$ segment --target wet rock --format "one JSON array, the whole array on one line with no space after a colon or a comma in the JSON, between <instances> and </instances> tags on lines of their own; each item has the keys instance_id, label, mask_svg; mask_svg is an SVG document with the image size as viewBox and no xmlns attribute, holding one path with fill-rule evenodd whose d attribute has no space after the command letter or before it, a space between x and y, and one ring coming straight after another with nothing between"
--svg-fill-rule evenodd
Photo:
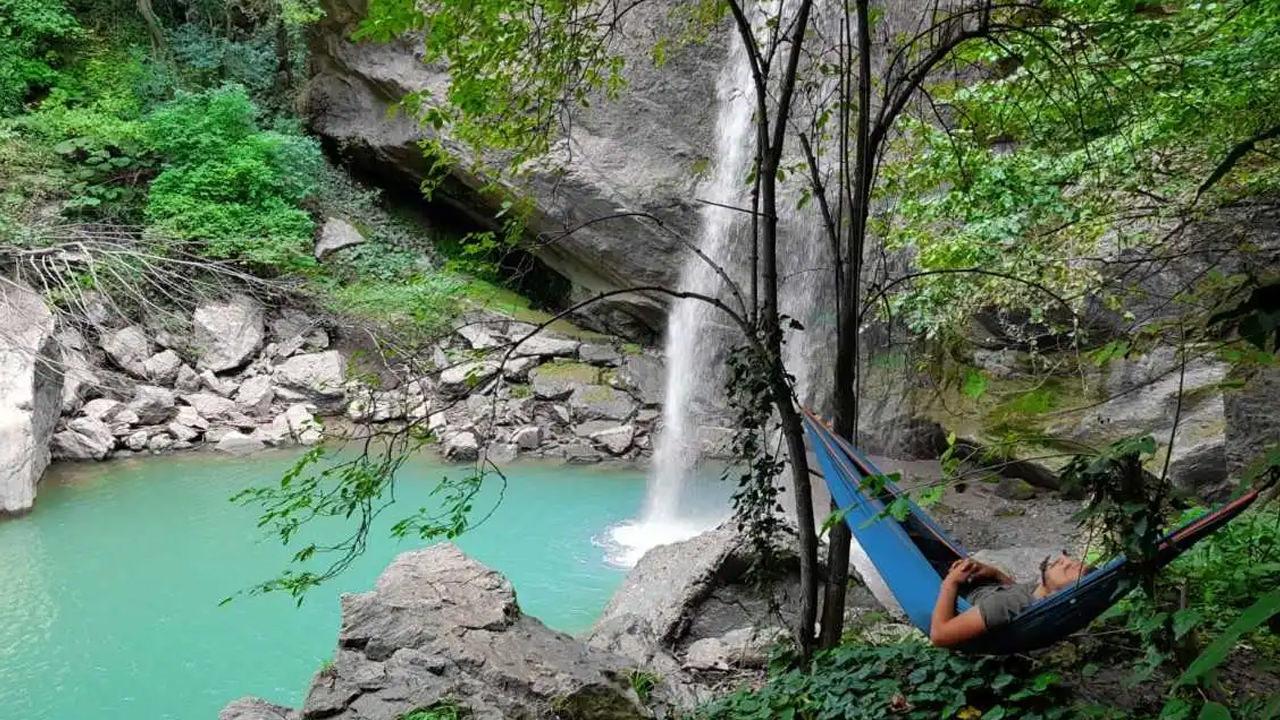
<instances>
[{"instance_id":1,"label":"wet rock","mask_svg":"<svg viewBox=\"0 0 1280 720\"><path fill-rule=\"evenodd\" d=\"M243 382L235 394L235 402L246 412L253 415L264 415L269 412L275 393L270 375L258 375Z\"/></svg>"},{"instance_id":2,"label":"wet rock","mask_svg":"<svg viewBox=\"0 0 1280 720\"><path fill-rule=\"evenodd\" d=\"M632 720L647 716L624 681L625 660L592 648L521 613L511 583L446 543L400 555L381 575L373 592L342 596L342 623L333 668L315 676L302 710L303 717L342 720L395 720L410 711L448 699L465 706L473 719L550 717L552 713L568 720Z\"/></svg>"},{"instance_id":3,"label":"wet rock","mask_svg":"<svg viewBox=\"0 0 1280 720\"><path fill-rule=\"evenodd\" d=\"M239 413L239 408L235 402L224 397L208 393L197 393L181 396L181 399L201 417L208 420L227 420Z\"/></svg>"},{"instance_id":4,"label":"wet rock","mask_svg":"<svg viewBox=\"0 0 1280 720\"><path fill-rule=\"evenodd\" d=\"M153 425L166 423L175 413L175 399L172 391L161 387L146 385L139 385L135 390L134 398L128 403L128 409L135 413L140 423Z\"/></svg>"},{"instance_id":5,"label":"wet rock","mask_svg":"<svg viewBox=\"0 0 1280 720\"><path fill-rule=\"evenodd\" d=\"M500 366L497 361L486 360L458 364L445 370L440 374L439 385L439 391L445 398L456 399L467 396L474 390L499 372Z\"/></svg>"},{"instance_id":6,"label":"wet rock","mask_svg":"<svg viewBox=\"0 0 1280 720\"><path fill-rule=\"evenodd\" d=\"M237 456L250 454L264 449L265 444L260 440L237 430L229 430L221 434L215 445L216 450Z\"/></svg>"},{"instance_id":7,"label":"wet rock","mask_svg":"<svg viewBox=\"0 0 1280 720\"><path fill-rule=\"evenodd\" d=\"M172 385L177 378L179 371L183 365L182 360L174 351L166 349L159 353L153 355L143 362L144 375L150 381L162 385Z\"/></svg>"},{"instance_id":8,"label":"wet rock","mask_svg":"<svg viewBox=\"0 0 1280 720\"><path fill-rule=\"evenodd\" d=\"M594 445L604 449L612 455L617 456L622 455L631 448L635 435L634 426L626 425L590 434L590 439Z\"/></svg>"},{"instance_id":9,"label":"wet rock","mask_svg":"<svg viewBox=\"0 0 1280 720\"><path fill-rule=\"evenodd\" d=\"M582 443L570 443L560 447L560 454L567 463L574 464L591 464L599 462L601 458L599 453L589 445Z\"/></svg>"},{"instance_id":10,"label":"wet rock","mask_svg":"<svg viewBox=\"0 0 1280 720\"><path fill-rule=\"evenodd\" d=\"M237 295L224 302L215 302L199 305L194 312L192 324L193 330L192 344L197 354L197 368L210 370L216 373L237 369L247 364L262 347L264 339L264 314L262 306L255 299L242 295Z\"/></svg>"},{"instance_id":11,"label":"wet rock","mask_svg":"<svg viewBox=\"0 0 1280 720\"><path fill-rule=\"evenodd\" d=\"M292 709L276 705L255 697L245 697L234 701L223 708L218 715L218 720L297 720L297 715Z\"/></svg>"},{"instance_id":12,"label":"wet rock","mask_svg":"<svg viewBox=\"0 0 1280 720\"><path fill-rule=\"evenodd\" d=\"M53 435L52 444L52 452L55 457L76 460L103 460L115 446L115 438L109 426L101 420L85 417L81 417L68 421L66 429Z\"/></svg>"},{"instance_id":13,"label":"wet rock","mask_svg":"<svg viewBox=\"0 0 1280 720\"><path fill-rule=\"evenodd\" d=\"M339 218L330 217L326 219L319 233L314 249L314 255L317 260L323 260L331 254L342 249L363 244L366 240L359 230L346 221Z\"/></svg>"},{"instance_id":14,"label":"wet rock","mask_svg":"<svg viewBox=\"0 0 1280 720\"><path fill-rule=\"evenodd\" d=\"M297 355L286 360L276 367L275 374L278 395L287 400L311 402L323 411L335 411L341 410L345 400L346 361L336 349L323 352Z\"/></svg>"},{"instance_id":15,"label":"wet rock","mask_svg":"<svg viewBox=\"0 0 1280 720\"><path fill-rule=\"evenodd\" d=\"M100 345L114 365L135 377L142 379L147 378L144 363L152 354L151 343L142 326L133 325L105 334L100 338Z\"/></svg>"},{"instance_id":16,"label":"wet rock","mask_svg":"<svg viewBox=\"0 0 1280 720\"><path fill-rule=\"evenodd\" d=\"M629 395L606 385L587 385L575 389L569 398L569 405L575 417L582 420L602 419L607 420L626 420L636 411L636 405Z\"/></svg>"}]
</instances>

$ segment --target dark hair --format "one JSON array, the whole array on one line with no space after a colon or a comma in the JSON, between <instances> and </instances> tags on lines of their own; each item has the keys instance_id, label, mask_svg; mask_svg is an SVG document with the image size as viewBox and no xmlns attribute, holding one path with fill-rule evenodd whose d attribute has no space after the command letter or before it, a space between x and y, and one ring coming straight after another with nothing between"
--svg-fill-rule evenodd
<instances>
[{"instance_id":1,"label":"dark hair","mask_svg":"<svg viewBox=\"0 0 1280 720\"><path fill-rule=\"evenodd\" d=\"M1053 556L1045 556L1045 558L1039 563L1040 579L1041 584L1047 587L1047 568L1050 563Z\"/></svg>"}]
</instances>

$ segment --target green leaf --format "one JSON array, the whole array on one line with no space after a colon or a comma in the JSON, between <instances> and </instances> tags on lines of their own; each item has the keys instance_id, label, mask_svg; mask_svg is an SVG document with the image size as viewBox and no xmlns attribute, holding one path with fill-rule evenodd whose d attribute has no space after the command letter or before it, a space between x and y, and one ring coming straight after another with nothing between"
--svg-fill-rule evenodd
<instances>
[{"instance_id":1,"label":"green leaf","mask_svg":"<svg viewBox=\"0 0 1280 720\"><path fill-rule=\"evenodd\" d=\"M1176 681L1175 687L1190 685L1222 663L1240 637L1258 627L1280 611L1280 588L1276 588L1260 598L1240 615L1223 633L1213 640Z\"/></svg>"},{"instance_id":2,"label":"green leaf","mask_svg":"<svg viewBox=\"0 0 1280 720\"><path fill-rule=\"evenodd\" d=\"M974 369L967 369L963 381L962 392L967 396L973 399L978 399L986 392L987 386L987 381L984 375L980 372Z\"/></svg>"},{"instance_id":3,"label":"green leaf","mask_svg":"<svg viewBox=\"0 0 1280 720\"><path fill-rule=\"evenodd\" d=\"M1209 701L1205 703L1198 716L1198 720L1231 720L1232 716L1228 708L1216 702Z\"/></svg>"}]
</instances>

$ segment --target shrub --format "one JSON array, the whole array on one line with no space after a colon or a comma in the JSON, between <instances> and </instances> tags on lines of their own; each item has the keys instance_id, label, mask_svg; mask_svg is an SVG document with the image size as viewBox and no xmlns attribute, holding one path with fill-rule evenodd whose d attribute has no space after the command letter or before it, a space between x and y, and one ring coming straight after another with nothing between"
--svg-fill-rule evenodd
<instances>
[{"instance_id":1,"label":"shrub","mask_svg":"<svg viewBox=\"0 0 1280 720\"><path fill-rule=\"evenodd\" d=\"M311 217L298 206L314 191L314 178L322 164L318 144L293 129L269 130L259 127L256 108L242 87L232 85L208 91L184 94L146 118L148 144L165 160L164 168L152 183L146 217L158 230L177 238L200 242L202 253L215 258L240 259L261 270L280 271L310 266L310 244L314 228Z\"/></svg>"},{"instance_id":2,"label":"shrub","mask_svg":"<svg viewBox=\"0 0 1280 720\"><path fill-rule=\"evenodd\" d=\"M62 42L76 37L80 32L80 26L62 0L0 0L0 117L18 113L34 90L51 87L58 79L56 47Z\"/></svg>"},{"instance_id":3,"label":"shrub","mask_svg":"<svg viewBox=\"0 0 1280 720\"><path fill-rule=\"evenodd\" d=\"M809 672L797 668L774 675L758 690L741 690L705 707L695 714L696 720L774 720L780 718L805 718L809 720L877 720L888 717L921 720L936 720L940 718L1045 720L1071 717L1054 673L1044 672L1029 676L1014 660L968 657L912 641L884 645L846 644L816 656Z\"/></svg>"}]
</instances>

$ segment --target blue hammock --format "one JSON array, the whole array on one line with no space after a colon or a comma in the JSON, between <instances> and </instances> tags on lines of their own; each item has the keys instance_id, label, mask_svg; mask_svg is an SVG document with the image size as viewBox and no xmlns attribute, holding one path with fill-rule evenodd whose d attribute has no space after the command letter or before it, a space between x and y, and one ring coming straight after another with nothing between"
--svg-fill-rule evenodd
<instances>
[{"instance_id":1,"label":"blue hammock","mask_svg":"<svg viewBox=\"0 0 1280 720\"><path fill-rule=\"evenodd\" d=\"M828 430L814 414L805 411L804 423L827 485L849 528L912 623L927 635L943 577L953 562L969 554L917 505L908 499L909 515L900 522L884 512L886 504L901 496L901 491L847 441ZM994 629L960 648L970 653L1011 654L1046 647L1082 629L1134 587L1135 570L1122 555L1089 572L1075 586L1039 600L1021 611L1009 624ZM1259 496L1256 488L1229 503L1167 534L1161 541L1156 562L1161 567L1244 511ZM874 497L864 492L864 479L877 475L884 480L875 484L877 491ZM972 606L960 597L956 611L962 612Z\"/></svg>"}]
</instances>

